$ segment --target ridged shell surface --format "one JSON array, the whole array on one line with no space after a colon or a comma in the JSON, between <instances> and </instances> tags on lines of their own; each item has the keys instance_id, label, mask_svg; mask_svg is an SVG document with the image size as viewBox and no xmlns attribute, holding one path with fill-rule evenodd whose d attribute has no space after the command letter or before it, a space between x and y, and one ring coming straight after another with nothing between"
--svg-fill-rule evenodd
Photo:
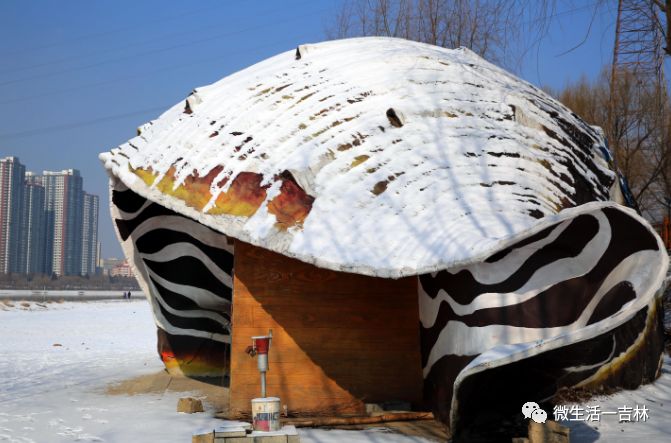
<instances>
[{"instance_id":1,"label":"ridged shell surface","mask_svg":"<svg viewBox=\"0 0 671 443\"><path fill-rule=\"evenodd\" d=\"M535 227L539 220L590 201L609 200L614 179L603 135L545 93L464 49L452 50L391 38L362 38L300 46L204 87L197 88L188 98L138 130L138 136L100 156L109 172L138 194L230 236L325 268L388 277L421 274L480 261Z\"/></svg>"}]
</instances>

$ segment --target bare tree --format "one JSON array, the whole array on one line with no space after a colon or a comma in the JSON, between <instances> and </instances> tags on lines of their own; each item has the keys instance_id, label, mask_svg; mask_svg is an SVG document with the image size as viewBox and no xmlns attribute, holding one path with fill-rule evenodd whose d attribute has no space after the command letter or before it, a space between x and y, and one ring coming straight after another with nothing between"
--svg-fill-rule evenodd
<instances>
[{"instance_id":1,"label":"bare tree","mask_svg":"<svg viewBox=\"0 0 671 443\"><path fill-rule=\"evenodd\" d=\"M629 183L634 197L641 211L656 219L661 205L671 192L671 179L669 138L671 127L668 117L669 100L663 90L639 88L637 76L629 72L619 72L616 81L613 85L613 99L611 103L610 84L610 70L605 67L597 80L591 82L584 78L568 86L557 95L560 100L589 123L603 128L615 157L616 164ZM613 106L613 118L609 118L609 106ZM660 113L660 96L663 109Z\"/></svg>"},{"instance_id":2,"label":"bare tree","mask_svg":"<svg viewBox=\"0 0 671 443\"><path fill-rule=\"evenodd\" d=\"M546 32L555 9L555 0L345 0L327 32L328 38L342 38L358 36L386 36L402 38L450 48L465 47L490 60L508 66L519 62L520 50L520 36L525 35L539 38Z\"/></svg>"},{"instance_id":3,"label":"bare tree","mask_svg":"<svg viewBox=\"0 0 671 443\"><path fill-rule=\"evenodd\" d=\"M662 36L665 43L664 51L666 55L671 55L671 0L642 0L642 6L645 6L645 10L652 14L653 23L654 23L657 29Z\"/></svg>"}]
</instances>

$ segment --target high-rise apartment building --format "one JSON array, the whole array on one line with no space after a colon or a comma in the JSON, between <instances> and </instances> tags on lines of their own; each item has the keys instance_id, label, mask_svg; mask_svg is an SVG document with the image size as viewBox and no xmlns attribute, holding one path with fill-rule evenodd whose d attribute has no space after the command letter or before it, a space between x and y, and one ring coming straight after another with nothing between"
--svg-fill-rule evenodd
<instances>
[{"instance_id":1,"label":"high-rise apartment building","mask_svg":"<svg viewBox=\"0 0 671 443\"><path fill-rule=\"evenodd\" d=\"M19 252L21 232L21 218L22 214L25 168L16 157L7 157L0 160L0 273L20 272Z\"/></svg>"},{"instance_id":2,"label":"high-rise apartment building","mask_svg":"<svg viewBox=\"0 0 671 443\"><path fill-rule=\"evenodd\" d=\"M42 180L45 188L45 202L47 229L46 272L58 275L80 275L82 268L82 235L83 219L82 215L84 194L82 189L83 181L77 169L69 169L58 172L52 171L44 171Z\"/></svg>"},{"instance_id":3,"label":"high-rise apartment building","mask_svg":"<svg viewBox=\"0 0 671 443\"><path fill-rule=\"evenodd\" d=\"M21 243L19 255L20 261L20 268L19 272L29 274L41 274L46 272L45 266L46 232L45 205L45 190L42 184L42 178L30 172L26 172L23 212L21 226Z\"/></svg>"},{"instance_id":4,"label":"high-rise apartment building","mask_svg":"<svg viewBox=\"0 0 671 443\"><path fill-rule=\"evenodd\" d=\"M42 176L27 172L17 157L0 158L0 273L43 273L61 275L78 275L95 274L98 267L100 246L98 236L99 197L83 192L83 180L78 170L44 171Z\"/></svg>"},{"instance_id":5,"label":"high-rise apartment building","mask_svg":"<svg viewBox=\"0 0 671 443\"><path fill-rule=\"evenodd\" d=\"M83 200L83 214L82 237L82 250L81 275L94 275L96 271L98 259L98 235L99 196L95 195L84 193Z\"/></svg>"}]
</instances>

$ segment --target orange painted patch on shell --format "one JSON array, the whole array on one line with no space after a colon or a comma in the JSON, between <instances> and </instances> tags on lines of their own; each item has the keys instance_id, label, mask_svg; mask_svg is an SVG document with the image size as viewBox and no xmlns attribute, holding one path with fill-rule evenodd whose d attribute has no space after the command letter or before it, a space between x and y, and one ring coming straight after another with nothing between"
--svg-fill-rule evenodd
<instances>
[{"instance_id":1,"label":"orange painted patch on shell","mask_svg":"<svg viewBox=\"0 0 671 443\"><path fill-rule=\"evenodd\" d=\"M175 355L172 351L162 350L164 351L160 352L160 356L162 361L165 362L173 360L177 357Z\"/></svg>"},{"instance_id":2,"label":"orange painted patch on shell","mask_svg":"<svg viewBox=\"0 0 671 443\"><path fill-rule=\"evenodd\" d=\"M164 194L180 199L188 206L201 210L206 206L212 197L211 190L212 183L223 169L222 165L215 167L204 176L200 177L195 169L180 185L175 186L176 169L172 165L158 183L154 184L156 177L151 167L130 169L149 186L153 186ZM248 172L241 172L233 180L227 191L220 193L207 213L214 215L224 214L238 216L251 217L265 201L269 185L262 186L263 174ZM301 226L312 208L314 198L306 193L296 182L291 173L285 172L276 178L282 181L279 194L268 203L268 212L276 217L276 226L280 229L287 229L294 226ZM216 186L221 186L228 180L224 177Z\"/></svg>"},{"instance_id":3,"label":"orange painted patch on shell","mask_svg":"<svg viewBox=\"0 0 671 443\"><path fill-rule=\"evenodd\" d=\"M251 217L265 200L268 186L261 186L262 174L247 172L241 172L233 181L227 191L219 194L213 206L207 213L215 215L224 214ZM212 197L211 190L212 183L222 170L223 166L217 166L201 177L195 169L182 183L175 187L176 168L172 165L157 184L153 186L162 193L182 200L186 205L202 211ZM142 179L149 186L153 185L156 178L151 167L145 169L139 168L132 171ZM225 178L216 184L222 186L228 179Z\"/></svg>"},{"instance_id":4,"label":"orange painted patch on shell","mask_svg":"<svg viewBox=\"0 0 671 443\"><path fill-rule=\"evenodd\" d=\"M209 190L209 183L205 183L204 180L198 178L197 174L194 170L194 175L190 176L181 184L175 187L175 178L176 170L172 165L155 187L164 194L172 196L184 201L186 205L194 208L200 210L207 204L211 196Z\"/></svg>"},{"instance_id":5,"label":"orange painted patch on shell","mask_svg":"<svg viewBox=\"0 0 671 443\"><path fill-rule=\"evenodd\" d=\"M288 173L281 175L282 183L279 194L268 203L268 213L275 215L277 221L276 226L281 229L287 229L293 226L301 226L311 209L315 198L309 195L296 183L294 178Z\"/></svg>"},{"instance_id":6,"label":"orange painted patch on shell","mask_svg":"<svg viewBox=\"0 0 671 443\"><path fill-rule=\"evenodd\" d=\"M263 175L258 173L248 172L240 172L235 178L226 192L220 193L215 202L215 206L208 211L209 214L225 214L250 217L254 214L265 200L268 185L261 186Z\"/></svg>"}]
</instances>

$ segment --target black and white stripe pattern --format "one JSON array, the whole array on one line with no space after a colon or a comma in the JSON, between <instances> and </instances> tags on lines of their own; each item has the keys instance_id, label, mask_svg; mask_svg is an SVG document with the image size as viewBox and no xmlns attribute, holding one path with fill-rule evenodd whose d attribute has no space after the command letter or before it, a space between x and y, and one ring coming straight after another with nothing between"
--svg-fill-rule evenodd
<instances>
[{"instance_id":1,"label":"black and white stripe pattern","mask_svg":"<svg viewBox=\"0 0 671 443\"><path fill-rule=\"evenodd\" d=\"M647 223L631 211L614 204L594 202L564 211L553 219L542 219L535 229L505 242L497 252L469 265L419 276L419 311L425 396L441 421L450 424L453 435L458 436L461 430L481 427L472 421L484 410L505 418L517 413L525 401L542 402L552 398L559 388L597 384L631 387L654 379L662 345L654 333L658 314L656 293L664 278L669 259L660 242ZM150 296L158 328L173 336L213 340L229 349L233 266L233 242L224 235L138 195L117 181L112 190L112 213L125 254L132 263L144 291ZM186 341L181 346L188 350L198 345Z\"/></svg>"},{"instance_id":2,"label":"black and white stripe pattern","mask_svg":"<svg viewBox=\"0 0 671 443\"><path fill-rule=\"evenodd\" d=\"M151 300L157 326L170 334L205 338L224 343L230 343L233 263L233 243L226 236L160 205L145 199L116 181L112 189L112 214L124 252L131 262L142 287Z\"/></svg>"},{"instance_id":3,"label":"black and white stripe pattern","mask_svg":"<svg viewBox=\"0 0 671 443\"><path fill-rule=\"evenodd\" d=\"M655 305L655 292L659 287L668 259L657 238L638 216L620 207L591 204L575 209L566 219L520 239L479 263L420 276L420 310L423 369L426 395L444 421L450 422L454 430L466 410L472 410L470 403L477 402L482 407L486 391L505 393L504 398L491 398L501 412L506 409L505 402L518 409L525 401L544 401L552 397L559 387L586 384L604 366L629 353L645 332ZM497 370L510 378L491 377L495 368L504 366L508 369ZM493 388L491 384L514 385L512 390ZM632 375L640 383L644 375Z\"/></svg>"}]
</instances>

